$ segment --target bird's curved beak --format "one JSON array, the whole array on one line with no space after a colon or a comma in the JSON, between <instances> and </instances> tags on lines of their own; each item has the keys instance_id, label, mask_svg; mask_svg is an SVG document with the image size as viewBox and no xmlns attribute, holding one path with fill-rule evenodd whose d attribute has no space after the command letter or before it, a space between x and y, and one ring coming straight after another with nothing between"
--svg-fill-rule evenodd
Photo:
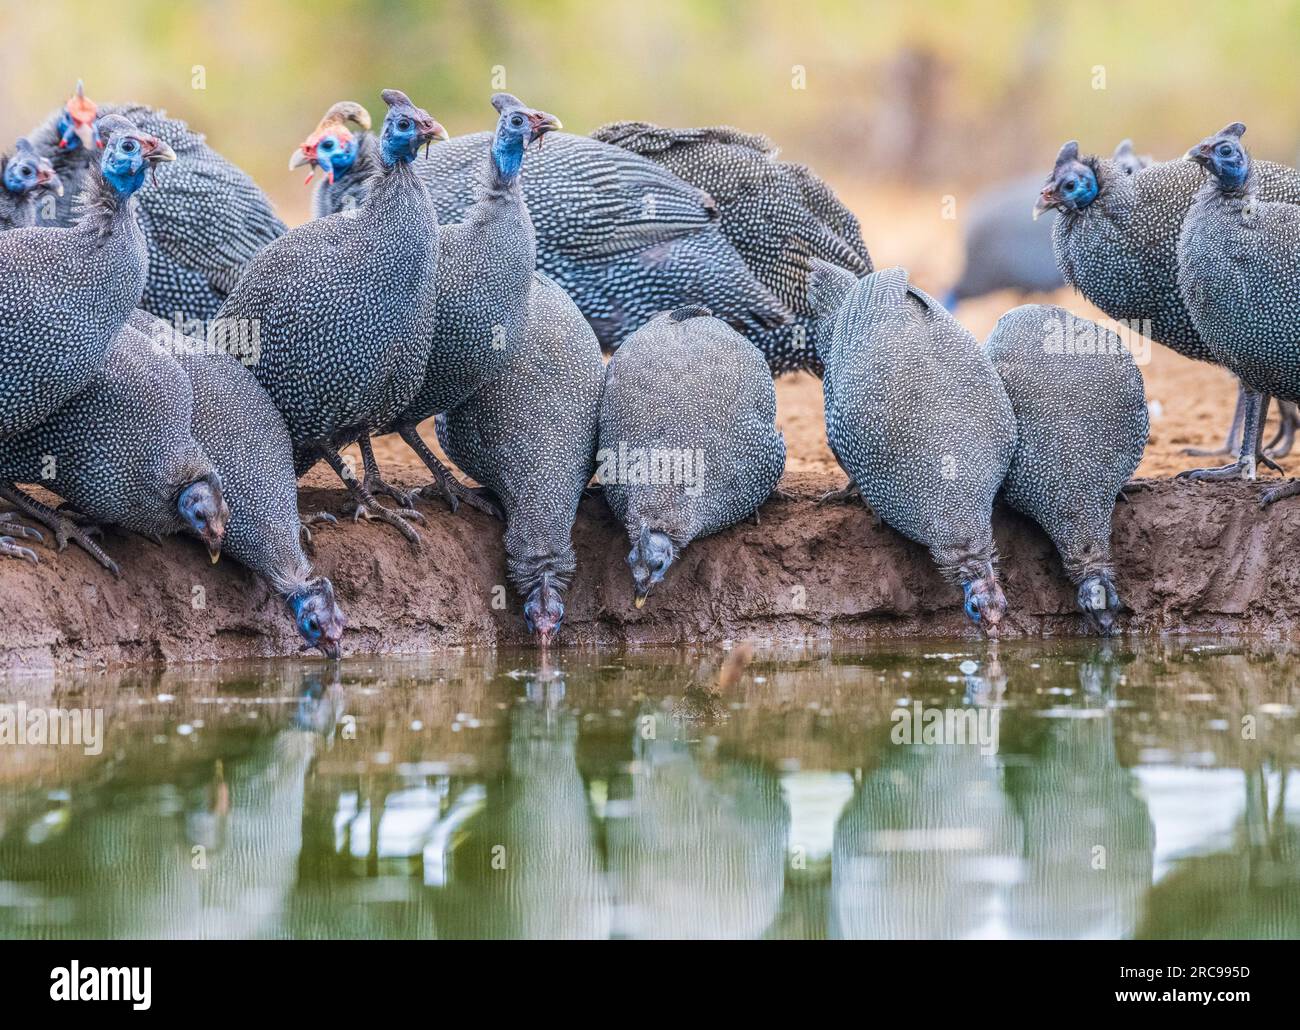
<instances>
[{"instance_id":1,"label":"bird's curved beak","mask_svg":"<svg viewBox=\"0 0 1300 1030\"><path fill-rule=\"evenodd\" d=\"M54 192L56 196L62 197L64 193L64 188L61 180L57 174L51 168L42 168L38 171L37 178L37 185L45 187Z\"/></svg>"},{"instance_id":2,"label":"bird's curved beak","mask_svg":"<svg viewBox=\"0 0 1300 1030\"><path fill-rule=\"evenodd\" d=\"M336 661L341 658L341 644L338 639L324 638L318 645L319 650L328 659Z\"/></svg>"},{"instance_id":3,"label":"bird's curved beak","mask_svg":"<svg viewBox=\"0 0 1300 1030\"><path fill-rule=\"evenodd\" d=\"M529 143L537 142L539 147L545 134L563 128L562 123L558 117L545 112L534 111L527 114L530 130Z\"/></svg>"},{"instance_id":4,"label":"bird's curved beak","mask_svg":"<svg viewBox=\"0 0 1300 1030\"><path fill-rule=\"evenodd\" d=\"M1204 167L1208 164L1213 153L1213 145L1208 141L1204 141L1189 149L1184 158Z\"/></svg>"},{"instance_id":5,"label":"bird's curved beak","mask_svg":"<svg viewBox=\"0 0 1300 1030\"><path fill-rule=\"evenodd\" d=\"M288 163L288 167L291 171L306 165L314 165L316 156L315 145L303 143L293 151Z\"/></svg>"},{"instance_id":6,"label":"bird's curved beak","mask_svg":"<svg viewBox=\"0 0 1300 1030\"><path fill-rule=\"evenodd\" d=\"M143 157L152 164L177 161L176 154L170 146L159 138L151 136L141 136L141 143L143 150Z\"/></svg>"},{"instance_id":7,"label":"bird's curved beak","mask_svg":"<svg viewBox=\"0 0 1300 1030\"><path fill-rule=\"evenodd\" d=\"M1043 188L1033 208L1033 220L1037 220L1040 216L1048 210L1058 207L1060 203L1060 197L1054 185L1050 184Z\"/></svg>"},{"instance_id":8,"label":"bird's curved beak","mask_svg":"<svg viewBox=\"0 0 1300 1030\"><path fill-rule=\"evenodd\" d=\"M634 598L634 607L639 610L644 608L648 597L648 594L637 592Z\"/></svg>"},{"instance_id":9,"label":"bird's curved beak","mask_svg":"<svg viewBox=\"0 0 1300 1030\"><path fill-rule=\"evenodd\" d=\"M103 146L103 141L99 139L93 121L86 121L76 120L73 126L74 131L83 146L89 151Z\"/></svg>"}]
</instances>

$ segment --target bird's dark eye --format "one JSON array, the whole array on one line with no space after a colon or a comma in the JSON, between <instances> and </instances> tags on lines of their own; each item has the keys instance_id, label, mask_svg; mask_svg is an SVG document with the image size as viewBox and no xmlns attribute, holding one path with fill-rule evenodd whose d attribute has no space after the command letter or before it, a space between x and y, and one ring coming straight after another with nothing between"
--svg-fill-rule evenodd
<instances>
[{"instance_id":1,"label":"bird's dark eye","mask_svg":"<svg viewBox=\"0 0 1300 1030\"><path fill-rule=\"evenodd\" d=\"M331 139L326 139L320 144L321 148L326 150L333 149L334 145L334 141Z\"/></svg>"},{"instance_id":2,"label":"bird's dark eye","mask_svg":"<svg viewBox=\"0 0 1300 1030\"><path fill-rule=\"evenodd\" d=\"M404 118L398 121L398 126L399 131L405 132L410 130L412 126L411 120Z\"/></svg>"},{"instance_id":3,"label":"bird's dark eye","mask_svg":"<svg viewBox=\"0 0 1300 1030\"><path fill-rule=\"evenodd\" d=\"M512 125L517 128L523 126L523 120L521 116L515 115L511 120Z\"/></svg>"},{"instance_id":4,"label":"bird's dark eye","mask_svg":"<svg viewBox=\"0 0 1300 1030\"><path fill-rule=\"evenodd\" d=\"M306 621L306 629L314 635L318 633L320 628L318 620L316 616L312 615Z\"/></svg>"},{"instance_id":5,"label":"bird's dark eye","mask_svg":"<svg viewBox=\"0 0 1300 1030\"><path fill-rule=\"evenodd\" d=\"M1218 147L1220 155L1226 157L1231 155L1232 149L1230 145L1225 142Z\"/></svg>"},{"instance_id":6,"label":"bird's dark eye","mask_svg":"<svg viewBox=\"0 0 1300 1030\"><path fill-rule=\"evenodd\" d=\"M1074 190L1077 185L1077 181L1074 179L1068 179L1064 185L1066 190Z\"/></svg>"},{"instance_id":7,"label":"bird's dark eye","mask_svg":"<svg viewBox=\"0 0 1300 1030\"><path fill-rule=\"evenodd\" d=\"M134 140L128 139L123 142L122 147L123 150L128 153L134 152L137 148L137 144Z\"/></svg>"}]
</instances>

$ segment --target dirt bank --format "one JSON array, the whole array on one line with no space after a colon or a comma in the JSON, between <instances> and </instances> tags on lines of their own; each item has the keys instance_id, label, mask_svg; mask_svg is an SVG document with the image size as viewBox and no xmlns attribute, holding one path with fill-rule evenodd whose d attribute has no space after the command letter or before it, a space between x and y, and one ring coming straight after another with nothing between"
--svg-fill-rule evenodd
<instances>
[{"instance_id":1,"label":"dirt bank","mask_svg":"<svg viewBox=\"0 0 1300 1030\"><path fill-rule=\"evenodd\" d=\"M970 635L956 592L943 585L923 551L873 522L859 504L815 505L814 497L829 485L826 477L794 473L784 484L793 496L765 505L760 526L744 525L691 547L643 611L633 609L624 559L627 544L599 499L585 500L575 533L580 571L570 594L566 642L604 644L709 641L740 637L865 639L908 634ZM74 547L59 556L42 548L42 565L0 561L0 668L21 669L158 660L179 661L293 654L299 643L278 599L234 562L211 566L197 545L175 539L162 546L110 533L107 546L121 561L123 577L115 581ZM1293 502L1262 513L1253 501L1258 489L1242 484L1203 486L1151 480L1117 513L1115 538L1121 588L1134 611L1126 626L1136 632L1288 633L1300 627L1300 506ZM450 646L522 642L526 633L513 595L506 610L493 609L493 588L503 580L499 525L471 510L455 515L430 505L423 547L417 551L385 526L349 523L317 533L316 564L334 579L350 620L347 654L418 652ZM1008 635L1072 634L1080 628L1069 589L1046 537L1012 512L999 512L997 533L1010 609ZM341 507L341 491L305 490L304 508Z\"/></svg>"}]
</instances>

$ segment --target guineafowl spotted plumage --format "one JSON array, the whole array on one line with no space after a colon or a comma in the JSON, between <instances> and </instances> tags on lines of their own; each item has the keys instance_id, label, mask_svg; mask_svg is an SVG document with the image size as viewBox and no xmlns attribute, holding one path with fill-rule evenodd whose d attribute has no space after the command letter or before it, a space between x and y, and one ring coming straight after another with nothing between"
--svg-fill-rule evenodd
<instances>
[{"instance_id":1,"label":"guineafowl spotted plumage","mask_svg":"<svg viewBox=\"0 0 1300 1030\"><path fill-rule=\"evenodd\" d=\"M1005 614L1005 600L996 573L991 518L993 501L1010 465L1016 442L1015 418L1007 394L979 343L937 302L909 284L906 270L894 267L855 281L851 274L822 262L814 262L812 289L817 308L833 325L817 337L823 345L825 410L828 442L850 481L876 515L905 536L928 547L942 575L965 592L965 612L982 627L995 627Z\"/></svg>"},{"instance_id":2,"label":"guineafowl spotted plumage","mask_svg":"<svg viewBox=\"0 0 1300 1030\"><path fill-rule=\"evenodd\" d=\"M424 381L431 337L437 309L438 221L427 191L410 166L419 148L447 135L440 125L397 90L385 90L387 108L382 141L384 171L371 180L369 196L358 208L300 225L261 250L217 316L218 327L258 326L260 357L252 369L284 417L293 444L295 469L300 475L323 457L346 484L361 516L375 517L397 528L414 543L420 538L408 521L422 518L417 511L382 507L344 463L338 448L393 424L409 406Z\"/></svg>"},{"instance_id":3,"label":"guineafowl spotted plumage","mask_svg":"<svg viewBox=\"0 0 1300 1030\"><path fill-rule=\"evenodd\" d=\"M95 524L110 524L154 538L186 530L204 542L214 562L219 554L229 511L223 499L219 474L194 437L191 424L195 401L187 377L174 358L154 348L153 341L129 323L121 329L99 371L83 390L42 423L0 442L0 494L27 516L53 529L60 550L71 537L115 574L118 567L90 537L93 532L72 516L50 508L7 484L36 484L57 493L78 513Z\"/></svg>"},{"instance_id":4,"label":"guineafowl spotted plumage","mask_svg":"<svg viewBox=\"0 0 1300 1030\"><path fill-rule=\"evenodd\" d=\"M1110 317L1189 358L1215 362L1214 353L1197 332L1178 288L1178 242L1184 218L1203 179L1196 166L1185 160L1156 163L1131 176L1123 173L1114 161L1081 156L1076 142L1064 144L1034 210L1041 212L1055 207L1059 213L1053 228L1053 246L1064 279ZM1259 198L1300 204L1300 172L1262 161L1258 165ZM1205 469L1192 474L1202 478Z\"/></svg>"},{"instance_id":5,"label":"guineafowl spotted plumage","mask_svg":"<svg viewBox=\"0 0 1300 1030\"><path fill-rule=\"evenodd\" d=\"M1104 634L1110 634L1120 605L1110 544L1115 499L1141 462L1148 434L1148 417L1141 373L1118 334L1053 305L1025 305L1002 316L985 346L1012 403L1018 435L1014 456L1002 487L1005 500L1042 526L1061 555L1068 576L1078 589L1077 601L1090 623Z\"/></svg>"},{"instance_id":6,"label":"guineafowl spotted plumage","mask_svg":"<svg viewBox=\"0 0 1300 1030\"><path fill-rule=\"evenodd\" d=\"M795 317L796 322L749 337L765 354L774 373L806 368L818 371L816 350L808 329L817 326L808 299L808 258L817 257L862 276L874 268L857 219L826 184L805 166L780 160L776 146L764 136L746 133L731 127L667 128L643 122L623 122L602 126L591 136L651 159L704 192L717 204L723 233L759 281L772 291Z\"/></svg>"},{"instance_id":7,"label":"guineafowl spotted plumage","mask_svg":"<svg viewBox=\"0 0 1300 1030\"><path fill-rule=\"evenodd\" d=\"M108 118L102 127L111 134L102 156L100 170L88 179L78 222L70 229L39 227L12 229L0 235L0 440L41 422L84 388L101 367L108 349L142 295L147 267L146 243L135 219L133 196L155 163L173 159L172 151L165 143L118 118Z\"/></svg>"},{"instance_id":8,"label":"guineafowl spotted plumage","mask_svg":"<svg viewBox=\"0 0 1300 1030\"><path fill-rule=\"evenodd\" d=\"M1240 141L1246 127L1238 121L1190 150L1191 169L1199 165L1210 173L1197 192L1184 221L1178 245L1178 285L1192 323L1214 358L1239 377L1247 391L1242 445L1238 461L1221 471L1253 479L1263 421L1270 395L1284 401L1300 401L1300 206L1288 201L1269 200L1265 195L1266 163L1253 161ZM1299 491L1300 487L1290 484L1265 495L1265 504Z\"/></svg>"},{"instance_id":9,"label":"guineafowl spotted plumage","mask_svg":"<svg viewBox=\"0 0 1300 1030\"><path fill-rule=\"evenodd\" d=\"M687 302L708 305L717 315L744 333L757 336L790 322L792 317L778 297L755 277L721 230L718 207L711 197L647 158L587 137L556 132L529 158L521 189L535 228L538 268L556 281L573 299L593 327L604 349L610 349L654 315ZM365 129L367 118L358 104L335 104L316 130L295 150L290 167L317 163L325 173L315 189L314 210L318 216L356 207L365 196L367 180L379 163L377 142ZM430 191L440 220L446 224L462 221L477 198L477 172L492 135L477 133L454 138L416 162L416 169Z\"/></svg>"},{"instance_id":10,"label":"guineafowl spotted plumage","mask_svg":"<svg viewBox=\"0 0 1300 1030\"><path fill-rule=\"evenodd\" d=\"M775 488L785 468L785 441L775 422L775 389L762 351L701 307L685 307L657 316L626 339L608 363L600 416L597 477L610 507L626 529L633 548L627 558L633 578L636 606L641 608L651 590L690 541L717 532L756 513Z\"/></svg>"},{"instance_id":11,"label":"guineafowl spotted plumage","mask_svg":"<svg viewBox=\"0 0 1300 1030\"><path fill-rule=\"evenodd\" d=\"M328 578L316 576L303 549L292 444L281 415L248 368L230 354L178 333L173 325L141 310L134 313L130 325L147 335L156 348L173 356L188 378L193 395L192 434L216 468L230 513L225 525L223 552L269 582L286 602L304 642L332 658L338 658L345 621Z\"/></svg>"},{"instance_id":12,"label":"guineafowl spotted plumage","mask_svg":"<svg viewBox=\"0 0 1300 1030\"><path fill-rule=\"evenodd\" d=\"M1032 205L1042 187L1042 175L1032 174L995 187L972 201L965 222L963 271L943 302L950 310L963 301L1006 288L1024 293L1048 292L1060 288L1065 282L1056 262L1052 239L1055 216L1051 211L1041 218L1032 217ZM1134 174L1152 163L1150 158L1137 155L1130 140L1125 139L1115 149L1111 159L1117 170L1126 174Z\"/></svg>"},{"instance_id":13,"label":"guineafowl spotted plumage","mask_svg":"<svg viewBox=\"0 0 1300 1030\"><path fill-rule=\"evenodd\" d=\"M26 139L16 141L14 155L0 155L0 231L31 226L36 223L37 204L46 198L62 196L64 191L62 183L49 160L37 154Z\"/></svg>"},{"instance_id":14,"label":"guineafowl spotted plumage","mask_svg":"<svg viewBox=\"0 0 1300 1030\"><path fill-rule=\"evenodd\" d=\"M67 224L75 217L71 203L96 161L103 120L112 114L125 117L140 129L168 143L178 158L139 193L139 218L149 249L149 274L141 305L163 319L210 319L230 292L257 251L286 231L268 199L248 176L208 146L203 135L161 111L135 104L95 105L79 86L65 106L51 115L30 137L37 151L51 160L67 191L56 209L59 224Z\"/></svg>"},{"instance_id":15,"label":"guineafowl spotted plumage","mask_svg":"<svg viewBox=\"0 0 1300 1030\"><path fill-rule=\"evenodd\" d=\"M526 625L544 647L556 637L565 614L564 598L577 564L570 538L580 499L594 471L601 397L605 375L599 343L567 293L539 272L533 276L524 342L500 373L473 396L438 419L438 438L453 462L492 492L504 510L506 563L510 582L523 599Z\"/></svg>"}]
</instances>

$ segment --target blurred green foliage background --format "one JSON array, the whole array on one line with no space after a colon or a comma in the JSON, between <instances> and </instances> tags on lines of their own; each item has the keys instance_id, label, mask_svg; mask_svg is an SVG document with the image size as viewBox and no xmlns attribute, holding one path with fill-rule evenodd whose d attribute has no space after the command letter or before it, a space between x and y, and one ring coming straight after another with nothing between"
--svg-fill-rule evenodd
<instances>
[{"instance_id":1,"label":"blurred green foliage background","mask_svg":"<svg viewBox=\"0 0 1300 1030\"><path fill-rule=\"evenodd\" d=\"M906 181L920 186L981 182L1026 168L1047 170L1059 143L1077 136L1086 149L1108 149L1123 136L1132 136L1141 151L1168 158L1232 119L1246 120L1255 151L1292 164L1300 141L1300 77L1294 68L1300 41L1300 0L1224 4L1095 0L941 0L919 3L836 0L340 0L121 0L105 4L73 0L0 0L0 145L7 146L65 98L79 76L98 101L134 99L168 109L208 134L215 146L250 172L296 222L305 216L308 198L286 166L289 154L332 101L349 97L379 109L378 90L390 84L404 89L455 133L490 127L494 74L525 101L561 115L568 129L584 132L608 120L635 118L679 125L727 122L772 136L789 156L810 162L851 193L874 180Z\"/></svg>"}]
</instances>

